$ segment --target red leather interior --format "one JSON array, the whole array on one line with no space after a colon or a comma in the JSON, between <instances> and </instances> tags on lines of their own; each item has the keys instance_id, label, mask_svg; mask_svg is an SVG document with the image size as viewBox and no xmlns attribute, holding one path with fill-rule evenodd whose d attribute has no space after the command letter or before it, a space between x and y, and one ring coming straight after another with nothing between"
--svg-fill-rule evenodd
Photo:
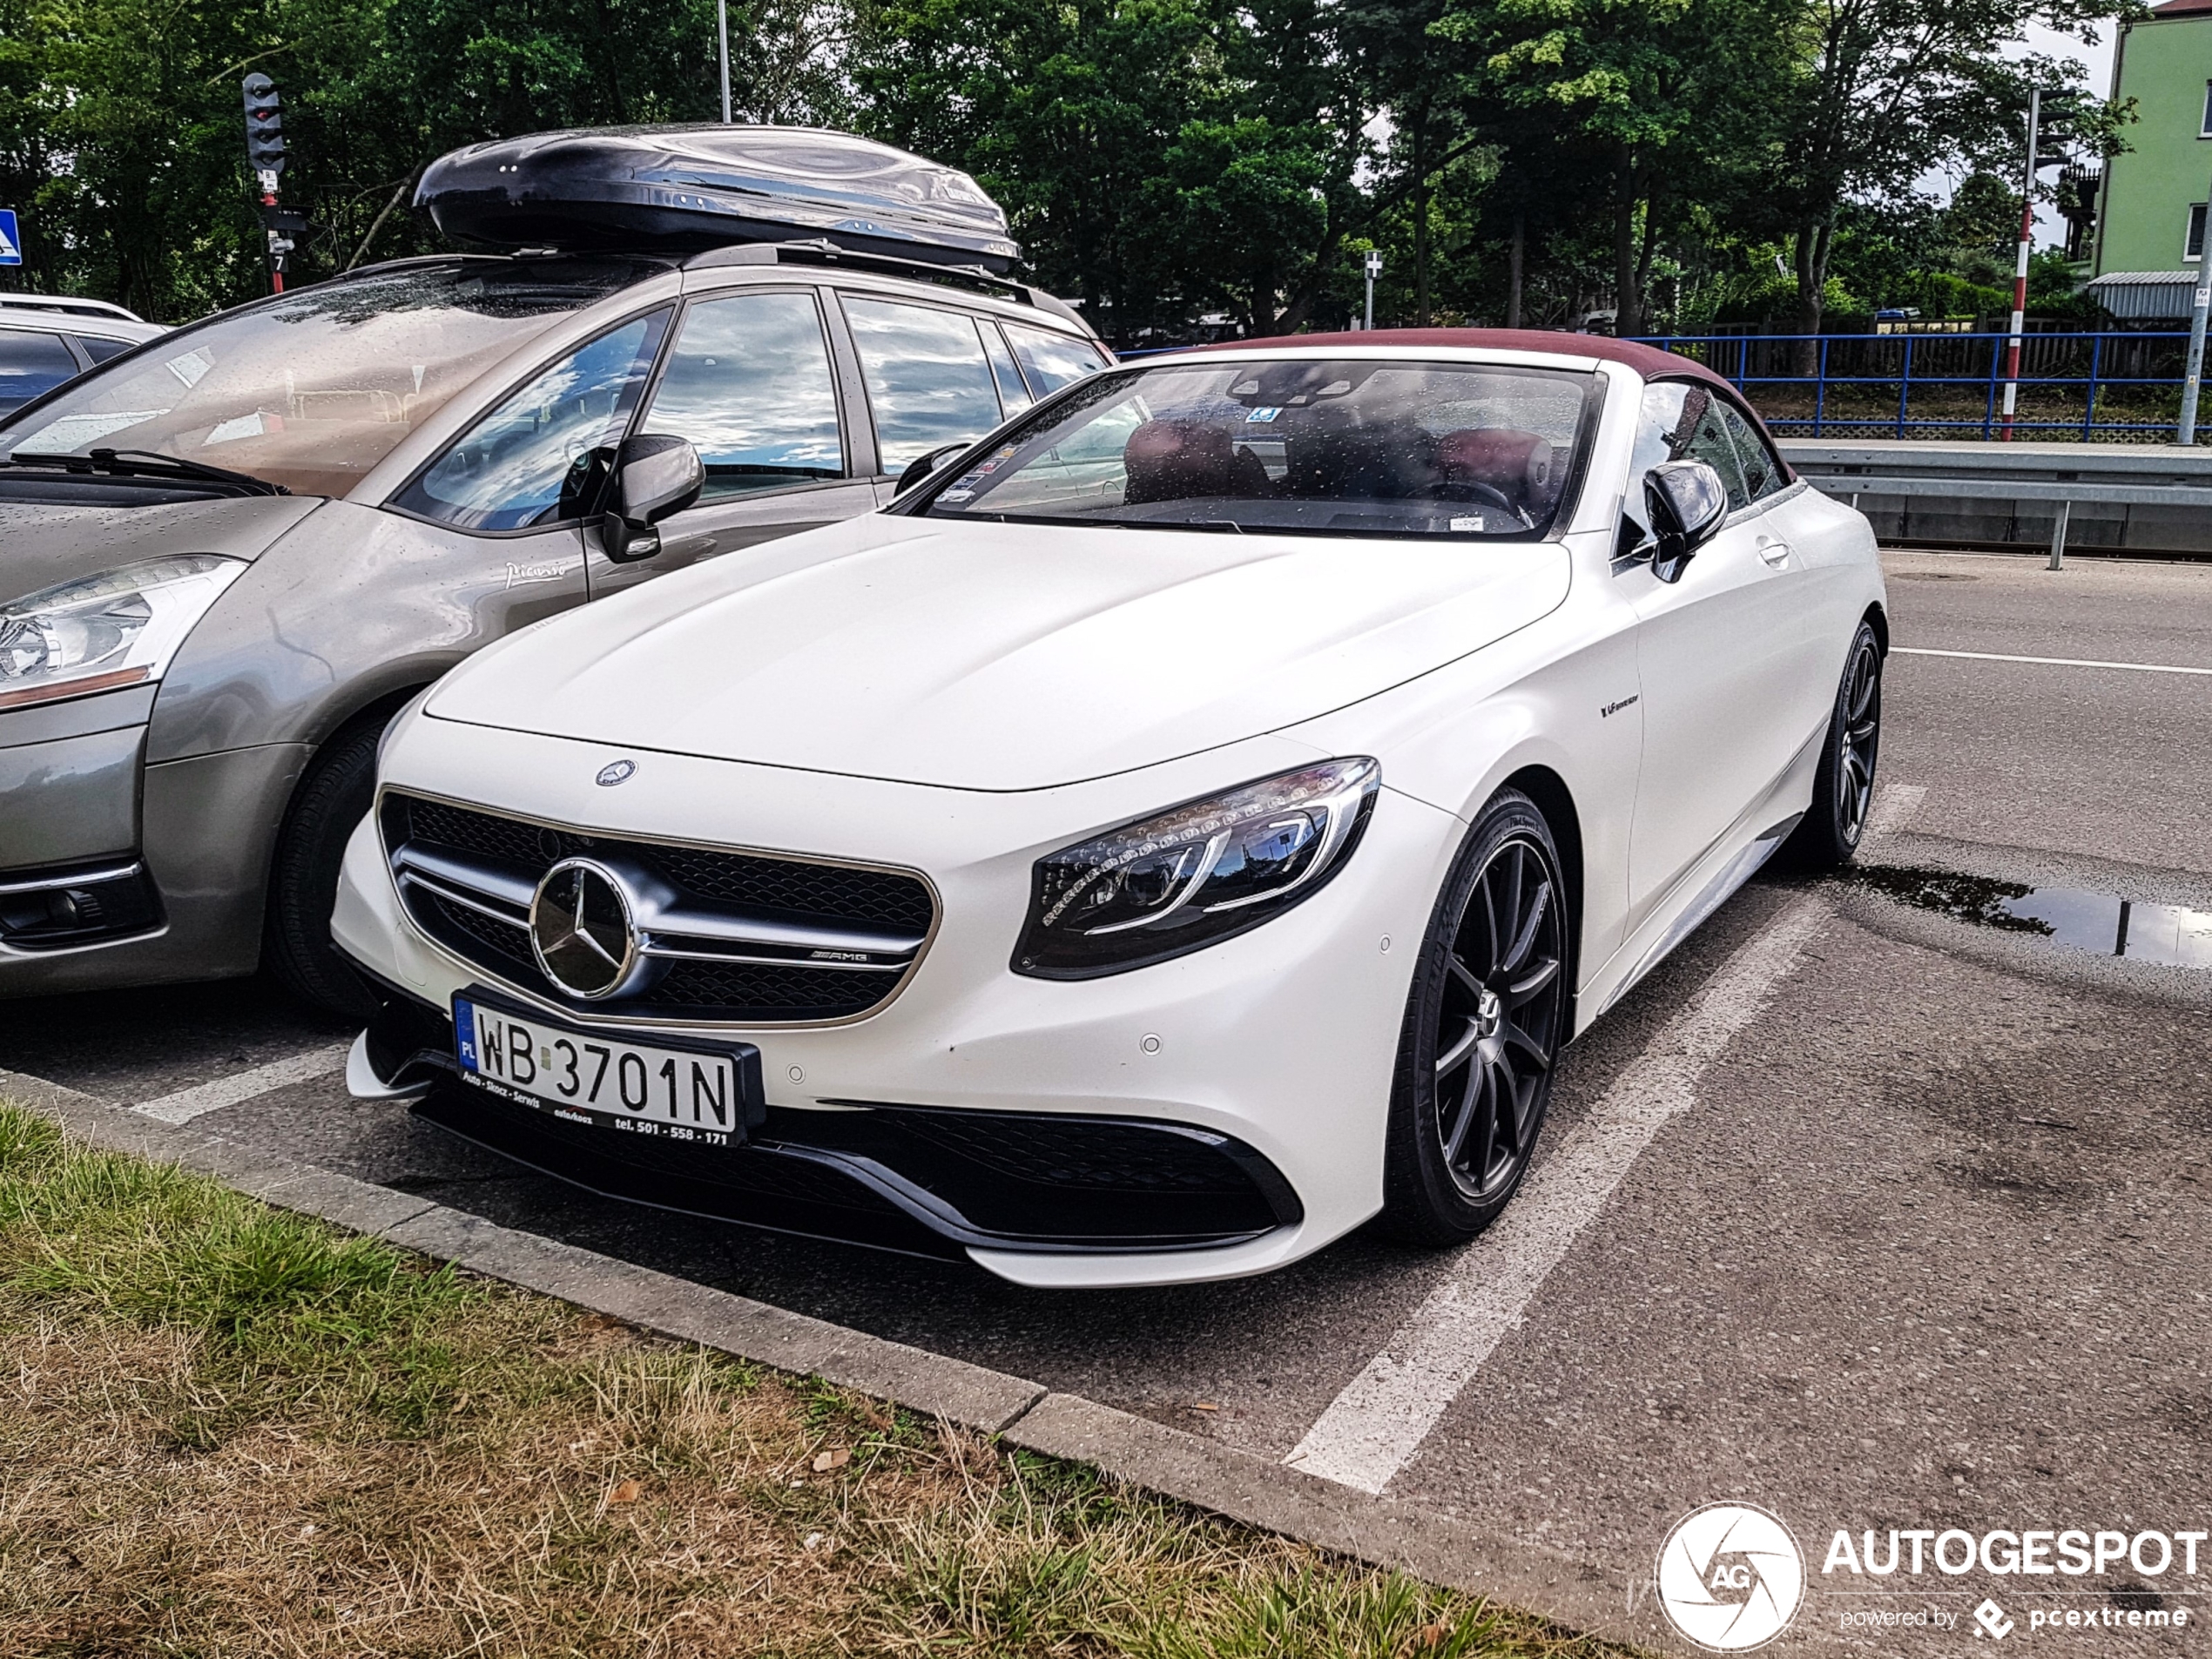
<instances>
[{"instance_id":1,"label":"red leather interior","mask_svg":"<svg viewBox=\"0 0 2212 1659\"><path fill-rule=\"evenodd\" d=\"M1199 497L1263 496L1271 493L1264 468L1251 453L1238 450L1228 431L1203 422L1154 420L1138 428L1125 442L1123 460L1127 474L1125 501L1132 504Z\"/></svg>"},{"instance_id":2,"label":"red leather interior","mask_svg":"<svg viewBox=\"0 0 2212 1659\"><path fill-rule=\"evenodd\" d=\"M1559 484L1553 446L1541 435L1508 428L1466 428L1445 435L1439 442L1439 465L1447 482L1482 483L1498 490L1516 506L1534 507L1548 504Z\"/></svg>"}]
</instances>

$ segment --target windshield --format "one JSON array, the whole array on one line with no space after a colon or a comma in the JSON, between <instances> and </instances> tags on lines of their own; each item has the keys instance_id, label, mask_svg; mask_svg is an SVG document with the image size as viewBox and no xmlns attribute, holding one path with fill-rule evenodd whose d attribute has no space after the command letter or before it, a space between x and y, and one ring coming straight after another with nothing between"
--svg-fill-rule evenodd
<instances>
[{"instance_id":1,"label":"windshield","mask_svg":"<svg viewBox=\"0 0 2212 1659\"><path fill-rule=\"evenodd\" d=\"M1536 538L1548 529L1572 475L1595 383L1588 373L1496 365L1305 358L1220 363L1184 361L1102 375L1012 433L980 463L941 487L925 509L930 516L1350 535Z\"/></svg>"},{"instance_id":2,"label":"windshield","mask_svg":"<svg viewBox=\"0 0 2212 1659\"><path fill-rule=\"evenodd\" d=\"M96 447L147 451L248 474L302 494L342 496L422 421L518 344L601 298L663 267L635 260L469 260L401 268L302 289L162 337L139 356L86 375L52 401L0 431L0 455L86 454Z\"/></svg>"}]
</instances>

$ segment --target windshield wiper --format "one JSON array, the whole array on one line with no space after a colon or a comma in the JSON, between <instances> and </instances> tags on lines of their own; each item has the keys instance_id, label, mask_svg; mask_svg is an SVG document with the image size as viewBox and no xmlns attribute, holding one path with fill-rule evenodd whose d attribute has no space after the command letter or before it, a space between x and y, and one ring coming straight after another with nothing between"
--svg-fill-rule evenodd
<instances>
[{"instance_id":1,"label":"windshield wiper","mask_svg":"<svg viewBox=\"0 0 2212 1659\"><path fill-rule=\"evenodd\" d=\"M142 477L170 479L218 485L237 494L286 496L292 493L287 487L244 473L148 451L96 448L83 455L16 451L9 456L8 465L29 468L57 468L78 476L109 477L122 480Z\"/></svg>"}]
</instances>

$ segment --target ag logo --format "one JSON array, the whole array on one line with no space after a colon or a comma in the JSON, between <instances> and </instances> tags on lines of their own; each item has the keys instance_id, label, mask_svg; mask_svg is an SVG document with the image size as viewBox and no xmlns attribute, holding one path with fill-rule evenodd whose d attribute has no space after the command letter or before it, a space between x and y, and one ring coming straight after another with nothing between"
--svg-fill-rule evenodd
<instances>
[{"instance_id":1,"label":"ag logo","mask_svg":"<svg viewBox=\"0 0 2212 1659\"><path fill-rule=\"evenodd\" d=\"M1713 1502L1692 1512L1676 1525L1659 1552L1656 1583L1661 1604L1676 1629L1692 1642L1716 1652L1742 1652L1762 1647L1786 1629L1802 1602L1804 1582L1804 1558L1791 1532L1777 1516L1757 1506Z\"/></svg>"}]
</instances>

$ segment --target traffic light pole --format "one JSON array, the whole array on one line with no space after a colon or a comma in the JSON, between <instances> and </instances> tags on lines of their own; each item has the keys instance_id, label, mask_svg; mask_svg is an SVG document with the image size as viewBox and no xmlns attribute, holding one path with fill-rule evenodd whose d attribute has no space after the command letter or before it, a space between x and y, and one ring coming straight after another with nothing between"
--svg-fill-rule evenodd
<instances>
[{"instance_id":1,"label":"traffic light pole","mask_svg":"<svg viewBox=\"0 0 2212 1659\"><path fill-rule=\"evenodd\" d=\"M2020 367L2027 276L2033 226L2033 200L2037 168L2040 118L2040 89L2032 89L2028 117L2027 157L2020 232L2017 248L2015 281L2007 349L2001 434L2001 441L2009 442L2013 440Z\"/></svg>"},{"instance_id":2,"label":"traffic light pole","mask_svg":"<svg viewBox=\"0 0 2212 1659\"><path fill-rule=\"evenodd\" d=\"M286 258L293 246L288 231L305 223L296 214L287 214L278 205L279 179L286 164L286 146L281 130L280 97L268 76L257 72L246 77L242 84L247 157L260 186L261 215L266 238L268 268L272 293L284 293Z\"/></svg>"}]
</instances>

